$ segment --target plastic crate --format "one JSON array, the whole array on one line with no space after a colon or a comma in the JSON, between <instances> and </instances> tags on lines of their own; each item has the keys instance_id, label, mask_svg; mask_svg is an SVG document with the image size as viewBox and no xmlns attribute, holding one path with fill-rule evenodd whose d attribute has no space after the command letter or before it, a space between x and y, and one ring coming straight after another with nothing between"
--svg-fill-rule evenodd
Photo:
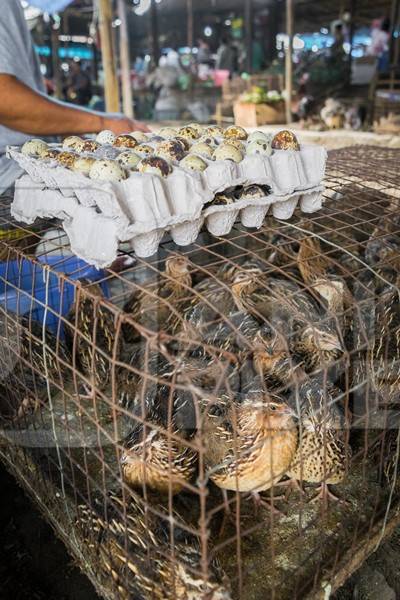
<instances>
[{"instance_id":1,"label":"plastic crate","mask_svg":"<svg viewBox=\"0 0 400 600\"><path fill-rule=\"evenodd\" d=\"M43 324L56 334L60 325L59 336L64 337L63 325L58 317L67 315L75 299L75 286L67 281L60 279L57 273L64 273L72 280L86 279L93 282L104 278L104 270L99 270L74 256L66 258L52 255L41 257L40 261L43 265L35 263L27 259L9 261L0 263L0 305L7 311L13 312L20 316L28 314L35 320ZM108 297L108 287L106 283L101 282L104 295ZM50 266L49 270L43 266Z\"/></svg>"}]
</instances>

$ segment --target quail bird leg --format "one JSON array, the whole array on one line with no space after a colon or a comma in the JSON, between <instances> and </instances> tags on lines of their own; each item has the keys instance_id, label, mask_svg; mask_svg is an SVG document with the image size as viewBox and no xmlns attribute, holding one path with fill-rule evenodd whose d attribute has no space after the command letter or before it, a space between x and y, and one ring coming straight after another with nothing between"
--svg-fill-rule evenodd
<instances>
[{"instance_id":1,"label":"quail bird leg","mask_svg":"<svg viewBox=\"0 0 400 600\"><path fill-rule=\"evenodd\" d=\"M273 496L268 500L262 497L261 497L260 493L256 492L251 492L251 496L253 500L255 508L256 517L261 506L265 508L278 517L285 516L283 512L276 508L275 509L274 502L276 500L285 500L287 495Z\"/></svg>"},{"instance_id":2,"label":"quail bird leg","mask_svg":"<svg viewBox=\"0 0 400 600\"><path fill-rule=\"evenodd\" d=\"M297 492L303 497L307 495L303 487L296 478L293 477L277 483L276 483L274 487L286 487L285 498L288 499L293 491Z\"/></svg>"},{"instance_id":3,"label":"quail bird leg","mask_svg":"<svg viewBox=\"0 0 400 600\"><path fill-rule=\"evenodd\" d=\"M322 481L319 488L319 493L310 500L310 503L316 502L320 502L327 508L329 504L329 501L338 502L344 504L348 503L331 492L327 483Z\"/></svg>"}]
</instances>

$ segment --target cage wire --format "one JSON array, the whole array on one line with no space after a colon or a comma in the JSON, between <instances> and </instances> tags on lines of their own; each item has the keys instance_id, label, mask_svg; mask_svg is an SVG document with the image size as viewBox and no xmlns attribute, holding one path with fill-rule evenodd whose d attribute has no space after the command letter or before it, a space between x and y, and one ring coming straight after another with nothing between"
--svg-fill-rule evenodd
<instances>
[{"instance_id":1,"label":"cage wire","mask_svg":"<svg viewBox=\"0 0 400 600\"><path fill-rule=\"evenodd\" d=\"M297 212L289 222L267 217L260 230L249 230L237 224L229 235L220 239L203 232L193 245L178 249L167 239L156 256L143 260L126 251L110 269L94 273L73 257L57 222L47 220L26 228L11 219L8 200L4 197L0 211L1 302L0 306L1 416L1 459L28 490L104 598L241 599L322 597L336 590L397 523L400 495L398 483L400 370L399 265L400 231L398 150L358 146L330 152L323 210L309 216Z\"/></svg>"}]
</instances>

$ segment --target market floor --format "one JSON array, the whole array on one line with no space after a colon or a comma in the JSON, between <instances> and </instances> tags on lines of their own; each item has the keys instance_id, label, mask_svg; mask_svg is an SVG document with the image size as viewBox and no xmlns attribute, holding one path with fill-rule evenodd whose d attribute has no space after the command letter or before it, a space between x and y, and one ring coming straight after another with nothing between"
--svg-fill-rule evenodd
<instances>
[{"instance_id":1,"label":"market floor","mask_svg":"<svg viewBox=\"0 0 400 600\"><path fill-rule=\"evenodd\" d=\"M0 462L0 533L1 537L0 552L0 600L100 600L90 582L73 563L62 542L57 539L52 530L33 506L30 500L3 467ZM400 597L400 529L372 555L358 572L354 574L342 589L334 596L334 600L395 600Z\"/></svg>"},{"instance_id":2,"label":"market floor","mask_svg":"<svg viewBox=\"0 0 400 600\"><path fill-rule=\"evenodd\" d=\"M30 500L0 464L0 581L0 600L100 600L88 579L73 564L73 560L68 554L63 543L57 539L52 530L33 506Z\"/></svg>"}]
</instances>

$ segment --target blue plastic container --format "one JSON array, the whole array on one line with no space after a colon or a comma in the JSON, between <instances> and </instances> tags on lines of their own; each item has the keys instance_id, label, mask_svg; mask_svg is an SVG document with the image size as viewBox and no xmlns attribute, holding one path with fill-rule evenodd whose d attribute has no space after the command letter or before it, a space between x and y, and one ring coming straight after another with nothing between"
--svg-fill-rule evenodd
<instances>
[{"instance_id":1,"label":"blue plastic container","mask_svg":"<svg viewBox=\"0 0 400 600\"><path fill-rule=\"evenodd\" d=\"M58 333L59 317L67 315L75 299L75 285L59 278L56 272L65 274L72 280L86 279L94 282L104 277L104 271L95 268L75 256L64 257L49 255L40 259L41 263L48 265L52 268L52 272L38 264L34 264L29 259L15 260L0 264L0 305L8 311L12 311L18 315L31 314L33 319L46 325L53 333ZM102 281L103 294L108 298L108 286ZM64 329L61 321L59 335L64 338Z\"/></svg>"}]
</instances>

